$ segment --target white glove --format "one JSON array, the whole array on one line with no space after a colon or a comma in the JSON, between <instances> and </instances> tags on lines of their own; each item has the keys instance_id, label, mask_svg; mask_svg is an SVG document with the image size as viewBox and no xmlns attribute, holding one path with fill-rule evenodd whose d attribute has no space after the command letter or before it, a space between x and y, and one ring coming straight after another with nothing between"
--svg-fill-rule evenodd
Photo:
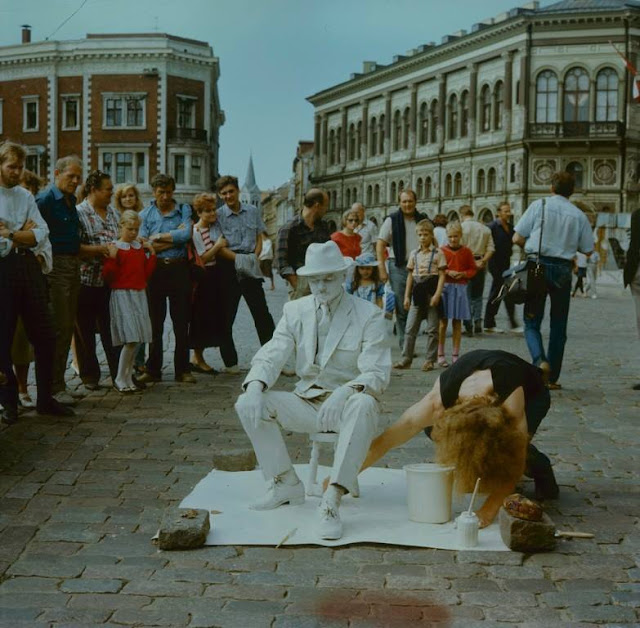
<instances>
[{"instance_id":1,"label":"white glove","mask_svg":"<svg viewBox=\"0 0 640 628\"><path fill-rule=\"evenodd\" d=\"M340 425L342 416L346 402L351 395L356 391L352 388L347 386L341 386L333 391L329 397L323 403L318 413L317 422L317 429L321 432L337 431Z\"/></svg>"},{"instance_id":2,"label":"white glove","mask_svg":"<svg viewBox=\"0 0 640 628\"><path fill-rule=\"evenodd\" d=\"M239 396L235 406L236 411L241 419L251 421L256 429L260 426L260 422L265 418L264 406L263 385L261 381L252 381L247 386L245 393Z\"/></svg>"}]
</instances>

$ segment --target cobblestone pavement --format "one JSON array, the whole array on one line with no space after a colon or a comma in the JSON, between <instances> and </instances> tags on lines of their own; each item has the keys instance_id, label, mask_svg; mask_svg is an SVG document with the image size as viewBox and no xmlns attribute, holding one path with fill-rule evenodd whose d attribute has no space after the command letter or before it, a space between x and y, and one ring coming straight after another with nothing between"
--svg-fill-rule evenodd
<instances>
[{"instance_id":1,"label":"cobblestone pavement","mask_svg":"<svg viewBox=\"0 0 640 628\"><path fill-rule=\"evenodd\" d=\"M600 300L574 299L561 390L553 393L552 408L535 441L552 457L561 487L561 498L547 509L559 527L595 532L595 540L562 540L556 551L541 554L457 552L361 544L343 548L210 547L188 552L159 552L151 542L165 507L177 504L211 468L212 452L249 444L232 410L242 376L198 377L197 386L174 383L171 373L143 394L124 398L107 388L82 399L72 419L48 419L25 413L18 424L0 433L0 574L0 626L215 626L293 628L327 627L438 626L615 626L639 624L640 552L638 482L640 393L630 390L640 379L640 344L635 335L631 296L617 287L602 287ZM394 374L384 402L384 421L388 423L429 388L438 373L422 374L418 358L413 369ZM381 463L394 467L433 457L433 448L418 436L406 446L389 454ZM523 337L504 334L463 340L463 351L478 347L505 348L527 357ZM244 367L257 346L257 338L244 305L235 328ZM296 460L309 459L305 437L293 436L288 440ZM279 316L285 293L282 283L267 296L275 318ZM425 336L419 337L419 351L424 351ZM218 351L212 351L213 363L219 365Z\"/></svg>"}]
</instances>

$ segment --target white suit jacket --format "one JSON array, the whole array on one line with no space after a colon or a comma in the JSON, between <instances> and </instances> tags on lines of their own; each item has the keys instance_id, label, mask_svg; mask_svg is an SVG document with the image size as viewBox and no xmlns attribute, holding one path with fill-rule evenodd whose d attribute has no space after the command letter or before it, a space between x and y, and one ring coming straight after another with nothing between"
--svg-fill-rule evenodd
<instances>
[{"instance_id":1,"label":"white suit jacket","mask_svg":"<svg viewBox=\"0 0 640 628\"><path fill-rule=\"evenodd\" d=\"M306 397L310 388L315 387L330 392L343 385L356 385L364 387L363 391L378 399L389 383L391 367L391 354L382 310L360 298L344 293L332 319L321 359L316 357L317 343L317 303L312 295L285 304L282 316L271 339L254 356L251 369L244 382L243 387L252 381L258 380L264 383L267 389L273 386L290 355L294 351L296 373L300 379L295 388L295 393L302 397Z\"/></svg>"}]
</instances>

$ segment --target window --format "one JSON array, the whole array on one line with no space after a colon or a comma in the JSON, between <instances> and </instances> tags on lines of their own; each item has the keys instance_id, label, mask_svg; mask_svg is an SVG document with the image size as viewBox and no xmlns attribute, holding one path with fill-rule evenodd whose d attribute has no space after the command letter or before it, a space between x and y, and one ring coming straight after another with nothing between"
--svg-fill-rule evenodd
<instances>
[{"instance_id":1,"label":"window","mask_svg":"<svg viewBox=\"0 0 640 628\"><path fill-rule=\"evenodd\" d=\"M403 180L400 180L398 184L398 195L400 195L403 191L405 186Z\"/></svg>"},{"instance_id":2,"label":"window","mask_svg":"<svg viewBox=\"0 0 640 628\"><path fill-rule=\"evenodd\" d=\"M618 113L618 85L619 81L618 74L611 68L606 68L597 73L596 84L596 121L616 121Z\"/></svg>"},{"instance_id":3,"label":"window","mask_svg":"<svg viewBox=\"0 0 640 628\"><path fill-rule=\"evenodd\" d=\"M486 132L490 131L491 125L491 99L492 99L490 87L486 84L481 91L480 105L481 103L480 111L481 115L480 126L482 132Z\"/></svg>"},{"instance_id":4,"label":"window","mask_svg":"<svg viewBox=\"0 0 640 628\"><path fill-rule=\"evenodd\" d=\"M39 131L39 99L36 95L35 97L23 97L23 132L32 131Z\"/></svg>"},{"instance_id":5,"label":"window","mask_svg":"<svg viewBox=\"0 0 640 628\"><path fill-rule=\"evenodd\" d=\"M420 107L419 122L419 144L422 146L427 144L429 137L428 133L429 127L429 118L427 104L426 102L423 102Z\"/></svg>"},{"instance_id":6,"label":"window","mask_svg":"<svg viewBox=\"0 0 640 628\"><path fill-rule=\"evenodd\" d=\"M80 130L80 100L79 96L70 96L62 96L62 130Z\"/></svg>"},{"instance_id":7,"label":"window","mask_svg":"<svg viewBox=\"0 0 640 628\"><path fill-rule=\"evenodd\" d=\"M328 157L329 165L333 165L335 162L335 131L332 129L329 134L328 147Z\"/></svg>"},{"instance_id":8,"label":"window","mask_svg":"<svg viewBox=\"0 0 640 628\"><path fill-rule=\"evenodd\" d=\"M4 133L3 132L3 101L4 100L0 99L0 134Z\"/></svg>"},{"instance_id":9,"label":"window","mask_svg":"<svg viewBox=\"0 0 640 628\"><path fill-rule=\"evenodd\" d=\"M186 96L177 96L177 127L183 129L196 129L196 106L197 98Z\"/></svg>"},{"instance_id":10,"label":"window","mask_svg":"<svg viewBox=\"0 0 640 628\"><path fill-rule=\"evenodd\" d=\"M495 86L494 91L494 129L498 130L502 128L503 124L502 120L503 116L504 96L504 90L502 81L498 81Z\"/></svg>"},{"instance_id":11,"label":"window","mask_svg":"<svg viewBox=\"0 0 640 628\"><path fill-rule=\"evenodd\" d=\"M553 123L557 121L558 83L555 73L549 70L546 70L539 74L536 83L536 122L541 123Z\"/></svg>"},{"instance_id":12,"label":"window","mask_svg":"<svg viewBox=\"0 0 640 628\"><path fill-rule=\"evenodd\" d=\"M401 147L401 135L402 131L401 114L399 110L396 110L394 117L394 125L393 148L394 151L398 151Z\"/></svg>"},{"instance_id":13,"label":"window","mask_svg":"<svg viewBox=\"0 0 640 628\"><path fill-rule=\"evenodd\" d=\"M112 94L103 94L103 107L104 111L103 128L135 128L142 129L146 128L146 94Z\"/></svg>"},{"instance_id":14,"label":"window","mask_svg":"<svg viewBox=\"0 0 640 628\"><path fill-rule=\"evenodd\" d=\"M30 171L34 173L39 175L40 169L39 167L40 163L39 155L34 153L35 154L27 154L25 162L25 168Z\"/></svg>"},{"instance_id":15,"label":"window","mask_svg":"<svg viewBox=\"0 0 640 628\"><path fill-rule=\"evenodd\" d=\"M408 150L409 146L410 127L411 111L409 107L404 109L403 120L403 148Z\"/></svg>"},{"instance_id":16,"label":"window","mask_svg":"<svg viewBox=\"0 0 640 628\"><path fill-rule=\"evenodd\" d=\"M354 203L358 200L357 190L358 189L354 187L352 190L352 199Z\"/></svg>"},{"instance_id":17,"label":"window","mask_svg":"<svg viewBox=\"0 0 640 628\"><path fill-rule=\"evenodd\" d=\"M347 188L346 193L346 206L349 207L351 206L351 190Z\"/></svg>"},{"instance_id":18,"label":"window","mask_svg":"<svg viewBox=\"0 0 640 628\"><path fill-rule=\"evenodd\" d=\"M333 209L337 209L338 206L337 201L337 191L334 190L331 194L331 206Z\"/></svg>"},{"instance_id":19,"label":"window","mask_svg":"<svg viewBox=\"0 0 640 628\"><path fill-rule=\"evenodd\" d=\"M373 201L373 189L371 185L369 185L368 187L367 185L366 196L366 203L367 205L371 205Z\"/></svg>"},{"instance_id":20,"label":"window","mask_svg":"<svg viewBox=\"0 0 640 628\"><path fill-rule=\"evenodd\" d=\"M496 191L496 171L493 167L488 169L487 176L487 192L492 193Z\"/></svg>"},{"instance_id":21,"label":"window","mask_svg":"<svg viewBox=\"0 0 640 628\"><path fill-rule=\"evenodd\" d=\"M511 162L510 167L509 182L512 183L516 183L516 164Z\"/></svg>"},{"instance_id":22,"label":"window","mask_svg":"<svg viewBox=\"0 0 640 628\"><path fill-rule=\"evenodd\" d=\"M458 173L455 173L454 182L454 196L462 196L462 176L460 172L456 172Z\"/></svg>"},{"instance_id":23,"label":"window","mask_svg":"<svg viewBox=\"0 0 640 628\"><path fill-rule=\"evenodd\" d=\"M418 178L416 182L416 195L418 199L422 199L423 197L423 180L422 178Z\"/></svg>"},{"instance_id":24,"label":"window","mask_svg":"<svg viewBox=\"0 0 640 628\"><path fill-rule=\"evenodd\" d=\"M457 137L458 115L458 99L456 94L452 94L449 99L448 112L449 121L448 130L448 139L454 139Z\"/></svg>"},{"instance_id":25,"label":"window","mask_svg":"<svg viewBox=\"0 0 640 628\"><path fill-rule=\"evenodd\" d=\"M570 173L574 176L575 180L575 189L582 189L584 182L584 169L582 165L578 162L570 162L566 167L566 171Z\"/></svg>"},{"instance_id":26,"label":"window","mask_svg":"<svg viewBox=\"0 0 640 628\"><path fill-rule=\"evenodd\" d=\"M362 148L362 128L363 126L362 121L359 121L357 125L356 136L356 151L353 159L361 159L362 155L361 146Z\"/></svg>"},{"instance_id":27,"label":"window","mask_svg":"<svg viewBox=\"0 0 640 628\"><path fill-rule=\"evenodd\" d=\"M430 143L437 143L437 129L439 120L438 119L438 100L434 99L431 103L430 108Z\"/></svg>"},{"instance_id":28,"label":"window","mask_svg":"<svg viewBox=\"0 0 640 628\"><path fill-rule=\"evenodd\" d=\"M427 199L431 198L432 194L432 181L431 177L426 177L425 182L424 197Z\"/></svg>"},{"instance_id":29,"label":"window","mask_svg":"<svg viewBox=\"0 0 640 628\"><path fill-rule=\"evenodd\" d=\"M374 188L374 200L373 198L374 205L378 205L380 202L380 188L379 184L376 184Z\"/></svg>"},{"instance_id":30,"label":"window","mask_svg":"<svg viewBox=\"0 0 640 628\"><path fill-rule=\"evenodd\" d=\"M337 164L341 161L342 138L342 128L338 127L336 131L336 139L335 148L334 163Z\"/></svg>"},{"instance_id":31,"label":"window","mask_svg":"<svg viewBox=\"0 0 640 628\"><path fill-rule=\"evenodd\" d=\"M190 185L194 186L198 186L202 185L202 158L196 155L192 155L191 158L190 178L189 176Z\"/></svg>"},{"instance_id":32,"label":"window","mask_svg":"<svg viewBox=\"0 0 640 628\"><path fill-rule=\"evenodd\" d=\"M573 68L566 74L564 85L564 122L575 122L588 121L589 117L589 78L587 72L581 68Z\"/></svg>"},{"instance_id":33,"label":"window","mask_svg":"<svg viewBox=\"0 0 640 628\"><path fill-rule=\"evenodd\" d=\"M476 176L476 192L482 195L485 191L485 173L484 169L478 169Z\"/></svg>"},{"instance_id":34,"label":"window","mask_svg":"<svg viewBox=\"0 0 640 628\"><path fill-rule=\"evenodd\" d=\"M447 174L445 178L444 195L446 197L450 197L452 194L452 176L451 174Z\"/></svg>"},{"instance_id":35,"label":"window","mask_svg":"<svg viewBox=\"0 0 640 628\"><path fill-rule=\"evenodd\" d=\"M356 159L356 133L355 126L353 123L349 126L348 137L348 160L350 161Z\"/></svg>"},{"instance_id":36,"label":"window","mask_svg":"<svg viewBox=\"0 0 640 628\"><path fill-rule=\"evenodd\" d=\"M375 116L370 120L370 130L369 149L369 153L371 157L377 155L378 141L378 122Z\"/></svg>"},{"instance_id":37,"label":"window","mask_svg":"<svg viewBox=\"0 0 640 628\"><path fill-rule=\"evenodd\" d=\"M469 128L469 93L465 90L461 96L461 114L460 137L467 137Z\"/></svg>"},{"instance_id":38,"label":"window","mask_svg":"<svg viewBox=\"0 0 640 628\"><path fill-rule=\"evenodd\" d=\"M386 133L385 126L385 116L384 114L379 117L379 130L378 137L379 135L378 148L378 154L384 154L384 146Z\"/></svg>"},{"instance_id":39,"label":"window","mask_svg":"<svg viewBox=\"0 0 640 628\"><path fill-rule=\"evenodd\" d=\"M397 196L397 187L395 182L392 182L390 188L390 201L391 203L395 203Z\"/></svg>"},{"instance_id":40,"label":"window","mask_svg":"<svg viewBox=\"0 0 640 628\"><path fill-rule=\"evenodd\" d=\"M520 80L516 80L515 97L515 104L518 105L520 104Z\"/></svg>"},{"instance_id":41,"label":"window","mask_svg":"<svg viewBox=\"0 0 640 628\"><path fill-rule=\"evenodd\" d=\"M128 183L144 184L148 182L146 152L131 150L113 151L108 149L100 152L103 171L111 176L113 182L117 184Z\"/></svg>"}]
</instances>

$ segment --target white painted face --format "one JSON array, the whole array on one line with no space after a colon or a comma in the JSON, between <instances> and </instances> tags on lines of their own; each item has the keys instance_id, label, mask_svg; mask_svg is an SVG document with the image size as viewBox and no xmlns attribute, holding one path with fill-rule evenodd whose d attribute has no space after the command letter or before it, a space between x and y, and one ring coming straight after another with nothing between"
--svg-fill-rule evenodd
<instances>
[{"instance_id":1,"label":"white painted face","mask_svg":"<svg viewBox=\"0 0 640 628\"><path fill-rule=\"evenodd\" d=\"M346 276L345 272L330 273L332 274L310 276L308 279L311 292L319 303L326 304L332 301L343 292L343 286Z\"/></svg>"}]
</instances>

